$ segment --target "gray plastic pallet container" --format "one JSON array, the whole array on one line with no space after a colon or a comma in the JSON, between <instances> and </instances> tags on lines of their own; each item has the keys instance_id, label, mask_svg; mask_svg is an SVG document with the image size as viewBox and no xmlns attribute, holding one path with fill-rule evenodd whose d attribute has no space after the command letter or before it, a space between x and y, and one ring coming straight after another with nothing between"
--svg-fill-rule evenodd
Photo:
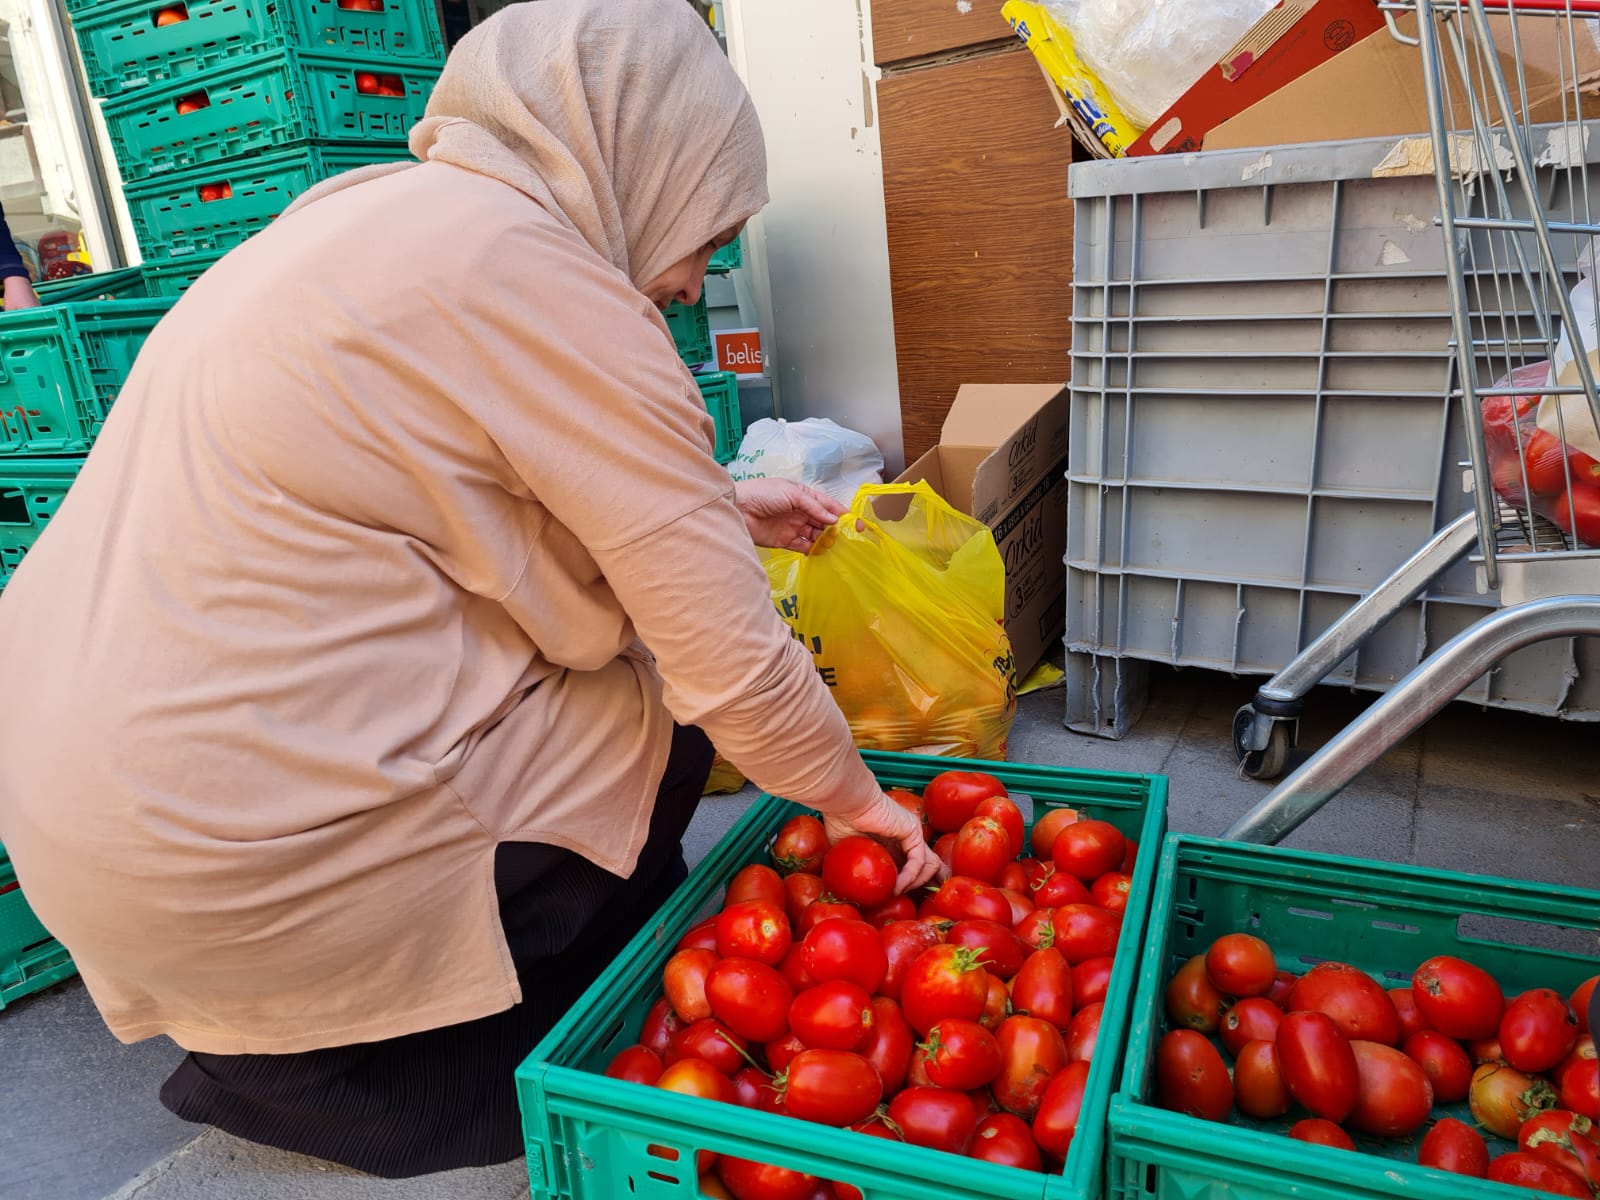
<instances>
[{"instance_id":1,"label":"gray plastic pallet container","mask_svg":"<svg viewBox=\"0 0 1600 1200\"><path fill-rule=\"evenodd\" d=\"M1468 457L1463 419L1451 396L1454 368L1443 242L1432 175L1387 174L1391 139L1077 164L1071 170L1075 256L1067 556L1067 726L1082 732L1120 738L1140 715L1147 661L1270 676L1469 503L1459 466ZM1436 647L1496 607L1497 596L1477 594L1472 564L1463 561L1340 666L1327 682L1380 691L1394 684ZM1585 720L1600 719L1600 645L1549 642L1517 653L1463 696L1469 702ZM1548 356L1527 312L1508 318L1504 329L1530 360ZM1568 187L1566 173L1550 171L1549 188ZM1526 297L1506 297L1507 309L1526 310ZM1600 190L1600 171L1590 164L1590 186Z\"/></svg>"}]
</instances>

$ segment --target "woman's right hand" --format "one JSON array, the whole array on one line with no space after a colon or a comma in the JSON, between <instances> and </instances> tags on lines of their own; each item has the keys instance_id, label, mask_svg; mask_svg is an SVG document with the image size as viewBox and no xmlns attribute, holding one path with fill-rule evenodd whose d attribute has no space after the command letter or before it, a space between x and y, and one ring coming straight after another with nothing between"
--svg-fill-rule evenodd
<instances>
[{"instance_id":1,"label":"woman's right hand","mask_svg":"<svg viewBox=\"0 0 1600 1200\"><path fill-rule=\"evenodd\" d=\"M875 800L864 809L850 815L824 813L824 825L831 844L849 835L865 835L897 847L903 852L905 860L896 882L896 892L903 894L944 875L945 869L942 861L924 839L921 821L879 791Z\"/></svg>"}]
</instances>

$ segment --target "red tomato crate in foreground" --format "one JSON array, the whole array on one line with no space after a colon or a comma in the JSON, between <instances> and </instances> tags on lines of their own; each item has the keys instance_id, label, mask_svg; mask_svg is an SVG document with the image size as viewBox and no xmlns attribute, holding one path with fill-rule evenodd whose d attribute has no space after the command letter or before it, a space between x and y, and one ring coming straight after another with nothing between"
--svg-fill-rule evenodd
<instances>
[{"instance_id":1,"label":"red tomato crate in foreground","mask_svg":"<svg viewBox=\"0 0 1600 1200\"><path fill-rule=\"evenodd\" d=\"M700 1195L694 1163L700 1149L786 1167L855 1186L866 1200L1089 1200L1103 1195L1106 1109L1120 1067L1157 855L1166 827L1166 779L1158 776L1094 772L866 751L863 756L882 786L918 789L945 770L982 770L999 778L1027 815L1066 805L1110 823L1141 844L1112 975L1078 1129L1061 1176L1026 1171L609 1078L601 1074L616 1053L637 1041L643 1018L660 993L662 969L682 935L718 907L724 884L747 863L767 862L770 841L785 820L805 810L769 795L753 805L665 906L516 1071L533 1200L613 1200L617 1197L688 1198Z\"/></svg>"}]
</instances>

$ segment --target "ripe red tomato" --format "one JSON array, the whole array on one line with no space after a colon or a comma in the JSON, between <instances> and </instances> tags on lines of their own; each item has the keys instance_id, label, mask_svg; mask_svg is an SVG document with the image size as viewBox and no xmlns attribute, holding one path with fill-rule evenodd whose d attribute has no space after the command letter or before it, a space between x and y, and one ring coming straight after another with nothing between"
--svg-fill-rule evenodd
<instances>
[{"instance_id":1,"label":"ripe red tomato","mask_svg":"<svg viewBox=\"0 0 1600 1200\"><path fill-rule=\"evenodd\" d=\"M876 990L878 994L898 1001L902 994L903 984L913 962L922 953L940 942L940 933L932 926L920 921L894 922L879 932L886 962L886 970L883 978Z\"/></svg>"},{"instance_id":2,"label":"ripe red tomato","mask_svg":"<svg viewBox=\"0 0 1600 1200\"><path fill-rule=\"evenodd\" d=\"M1091 1061L1097 1045L1098 1035L1103 1015L1103 1003L1094 1003L1081 1008L1073 1017L1064 1035L1069 1061Z\"/></svg>"},{"instance_id":3,"label":"ripe red tomato","mask_svg":"<svg viewBox=\"0 0 1600 1200\"><path fill-rule=\"evenodd\" d=\"M1531 1073L1539 1073L1555 1067L1572 1051L1579 1035L1577 1020L1564 998L1552 989L1527 990L1511 1001L1503 1014L1498 1034L1505 1060L1516 1069Z\"/></svg>"},{"instance_id":4,"label":"ripe red tomato","mask_svg":"<svg viewBox=\"0 0 1600 1200\"><path fill-rule=\"evenodd\" d=\"M1405 1137L1419 1127L1430 1117L1433 1101L1432 1087L1419 1065L1397 1048L1379 1043L1357 1039L1350 1042L1358 1066L1359 1086L1357 1103L1348 1115L1347 1122L1359 1131L1383 1137Z\"/></svg>"},{"instance_id":5,"label":"ripe red tomato","mask_svg":"<svg viewBox=\"0 0 1600 1200\"><path fill-rule=\"evenodd\" d=\"M1012 856L1009 834L1000 822L992 818L975 816L960 827L951 855L951 867L954 874L972 878L995 885L1001 871Z\"/></svg>"},{"instance_id":6,"label":"ripe red tomato","mask_svg":"<svg viewBox=\"0 0 1600 1200\"><path fill-rule=\"evenodd\" d=\"M1247 997L1237 1002L1224 1013L1219 1024L1219 1036L1227 1052L1237 1055L1246 1043L1258 1040L1275 1041L1277 1029L1285 1013L1261 995Z\"/></svg>"},{"instance_id":7,"label":"ripe red tomato","mask_svg":"<svg viewBox=\"0 0 1600 1200\"><path fill-rule=\"evenodd\" d=\"M1298 977L1289 972L1280 970L1277 974L1271 989L1265 997L1286 1012L1288 1003L1294 986L1298 981Z\"/></svg>"},{"instance_id":8,"label":"ripe red tomato","mask_svg":"<svg viewBox=\"0 0 1600 1200\"><path fill-rule=\"evenodd\" d=\"M1207 975L1214 987L1225 995L1237 997L1263 996L1270 991L1277 974L1277 965L1270 946L1261 939L1245 933L1230 933L1217 938L1208 949L1205 958Z\"/></svg>"},{"instance_id":9,"label":"ripe red tomato","mask_svg":"<svg viewBox=\"0 0 1600 1200\"><path fill-rule=\"evenodd\" d=\"M375 95L380 94L378 78L376 73L368 71L357 71L355 75L355 83L358 93L365 95Z\"/></svg>"},{"instance_id":10,"label":"ripe red tomato","mask_svg":"<svg viewBox=\"0 0 1600 1200\"><path fill-rule=\"evenodd\" d=\"M1288 1129L1288 1137L1304 1142L1349 1150L1355 1150L1354 1142L1338 1124L1323 1118L1311 1118L1298 1121Z\"/></svg>"},{"instance_id":11,"label":"ripe red tomato","mask_svg":"<svg viewBox=\"0 0 1600 1200\"><path fill-rule=\"evenodd\" d=\"M1030 895L1008 888L1001 888L1000 892L1011 906L1010 924L1013 929L1036 910Z\"/></svg>"},{"instance_id":12,"label":"ripe red tomato","mask_svg":"<svg viewBox=\"0 0 1600 1200\"><path fill-rule=\"evenodd\" d=\"M977 1116L969 1099L962 1093L935 1087L908 1087L893 1098L888 1107L888 1119L900 1130L907 1143L964 1155L976 1130Z\"/></svg>"},{"instance_id":13,"label":"ripe red tomato","mask_svg":"<svg viewBox=\"0 0 1600 1200\"><path fill-rule=\"evenodd\" d=\"M871 1030L874 1018L871 995L857 984L846 980L834 980L819 984L795 996L788 1013L788 1025L807 1047L847 1051L854 1050L862 1044Z\"/></svg>"},{"instance_id":14,"label":"ripe red tomato","mask_svg":"<svg viewBox=\"0 0 1600 1200\"><path fill-rule=\"evenodd\" d=\"M1292 1099L1284 1082L1275 1045L1270 1040L1256 1040L1248 1043L1238 1051L1234 1068L1235 1102L1241 1112L1257 1119L1270 1119L1285 1115L1292 1105Z\"/></svg>"},{"instance_id":15,"label":"ripe red tomato","mask_svg":"<svg viewBox=\"0 0 1600 1200\"><path fill-rule=\"evenodd\" d=\"M873 1019L872 1028L857 1050L878 1072L886 1095L893 1095L904 1085L915 1047L915 1037L896 1002L885 997L877 997L872 1000Z\"/></svg>"},{"instance_id":16,"label":"ripe red tomato","mask_svg":"<svg viewBox=\"0 0 1600 1200\"><path fill-rule=\"evenodd\" d=\"M1518 1148L1570 1171L1600 1191L1600 1147L1594 1122L1578 1114L1564 1111L1552 1111L1536 1115L1523 1124L1518 1135Z\"/></svg>"},{"instance_id":17,"label":"ripe red tomato","mask_svg":"<svg viewBox=\"0 0 1600 1200\"><path fill-rule=\"evenodd\" d=\"M1408 1037L1402 1047L1404 1053L1418 1064L1433 1088L1435 1100L1443 1104L1456 1103L1466 1098L1474 1068L1468 1055L1458 1042L1434 1030L1422 1030Z\"/></svg>"},{"instance_id":18,"label":"ripe red tomato","mask_svg":"<svg viewBox=\"0 0 1600 1200\"><path fill-rule=\"evenodd\" d=\"M723 902L724 910L740 902L753 901L763 901L783 911L786 904L786 892L781 876L770 867L758 863L748 865L737 872L727 885Z\"/></svg>"},{"instance_id":19,"label":"ripe red tomato","mask_svg":"<svg viewBox=\"0 0 1600 1200\"><path fill-rule=\"evenodd\" d=\"M1354 1051L1333 1020L1324 1013L1306 1011L1288 1013L1279 1025L1275 1041L1284 1078L1292 1096L1311 1113L1332 1121L1342 1121L1355 1107L1359 1097L1360 1077Z\"/></svg>"},{"instance_id":20,"label":"ripe red tomato","mask_svg":"<svg viewBox=\"0 0 1600 1200\"><path fill-rule=\"evenodd\" d=\"M1063 827L1051 849L1051 857L1058 868L1087 883L1108 872L1117 871L1123 863L1126 852L1126 842L1122 833L1113 824L1100 820L1080 820Z\"/></svg>"},{"instance_id":21,"label":"ripe red tomato","mask_svg":"<svg viewBox=\"0 0 1600 1200\"><path fill-rule=\"evenodd\" d=\"M786 1168L723 1156L718 1165L718 1173L726 1187L736 1200L810 1200L819 1181L816 1177Z\"/></svg>"},{"instance_id":22,"label":"ripe red tomato","mask_svg":"<svg viewBox=\"0 0 1600 1200\"><path fill-rule=\"evenodd\" d=\"M730 1079L734 1092L734 1102L740 1107L763 1110L775 1102L776 1094L767 1075L756 1067L747 1065L738 1070ZM766 1098L769 1093L773 1099Z\"/></svg>"},{"instance_id":23,"label":"ripe red tomato","mask_svg":"<svg viewBox=\"0 0 1600 1200\"><path fill-rule=\"evenodd\" d=\"M1523 452L1528 487L1536 496L1551 496L1566 488L1566 464L1569 452L1561 440L1543 429L1535 428L1530 430L1524 443Z\"/></svg>"},{"instance_id":24,"label":"ripe red tomato","mask_svg":"<svg viewBox=\"0 0 1600 1200\"><path fill-rule=\"evenodd\" d=\"M651 1086L657 1082L664 1068L661 1057L640 1043L626 1048L614 1056L604 1072L606 1076Z\"/></svg>"},{"instance_id":25,"label":"ripe red tomato","mask_svg":"<svg viewBox=\"0 0 1600 1200\"><path fill-rule=\"evenodd\" d=\"M1014 1010L1043 1020L1058 1030L1066 1030L1071 1022L1075 992L1074 971L1059 950L1048 946L1029 955L1013 980L1011 988L1011 1002Z\"/></svg>"},{"instance_id":26,"label":"ripe red tomato","mask_svg":"<svg viewBox=\"0 0 1600 1200\"><path fill-rule=\"evenodd\" d=\"M790 926L782 906L763 900L747 900L734 903L723 909L716 919L717 953L725 958L747 958L773 966L780 964L788 952L792 941Z\"/></svg>"},{"instance_id":27,"label":"ripe red tomato","mask_svg":"<svg viewBox=\"0 0 1600 1200\"><path fill-rule=\"evenodd\" d=\"M978 880L956 876L944 882L934 896L932 902L936 913L951 920L985 920L1009 926L1011 908L1009 903L997 888Z\"/></svg>"},{"instance_id":28,"label":"ripe red tomato","mask_svg":"<svg viewBox=\"0 0 1600 1200\"><path fill-rule=\"evenodd\" d=\"M1132 876L1118 871L1105 874L1096 879L1090 889L1093 902L1101 907L1114 912L1123 913L1126 909L1132 884Z\"/></svg>"},{"instance_id":29,"label":"ripe red tomato","mask_svg":"<svg viewBox=\"0 0 1600 1200\"><path fill-rule=\"evenodd\" d=\"M1174 1029L1166 1033L1158 1044L1155 1057L1156 1101L1161 1107L1212 1121L1225 1121L1234 1102L1233 1084L1221 1055L1206 1037L1192 1029Z\"/></svg>"},{"instance_id":30,"label":"ripe red tomato","mask_svg":"<svg viewBox=\"0 0 1600 1200\"><path fill-rule=\"evenodd\" d=\"M1037 861L1029 858L1009 861L1002 869L997 881L997 886L1004 890L1011 890L1028 896L1030 911L1033 906L1031 895L1029 869Z\"/></svg>"},{"instance_id":31,"label":"ripe red tomato","mask_svg":"<svg viewBox=\"0 0 1600 1200\"><path fill-rule=\"evenodd\" d=\"M1583 1200L1593 1200L1592 1194L1585 1182L1566 1169L1532 1154L1519 1151L1500 1155L1489 1164L1487 1177L1490 1181Z\"/></svg>"},{"instance_id":32,"label":"ripe red tomato","mask_svg":"<svg viewBox=\"0 0 1600 1200\"><path fill-rule=\"evenodd\" d=\"M973 816L978 804L986 799L1007 794L1004 785L993 776L982 772L948 771L937 776L924 788L923 801L928 823L939 833L954 832Z\"/></svg>"},{"instance_id":33,"label":"ripe red tomato","mask_svg":"<svg viewBox=\"0 0 1600 1200\"><path fill-rule=\"evenodd\" d=\"M1090 1069L1087 1062L1070 1063L1052 1078L1045 1090L1032 1123L1032 1131L1036 1144L1046 1153L1065 1160L1075 1136L1081 1115L1084 1092Z\"/></svg>"},{"instance_id":34,"label":"ripe red tomato","mask_svg":"<svg viewBox=\"0 0 1600 1200\"><path fill-rule=\"evenodd\" d=\"M1033 1171L1042 1171L1042 1160L1028 1125L1014 1114L1001 1112L988 1115L978 1122L969 1152L970 1157L983 1161Z\"/></svg>"},{"instance_id":35,"label":"ripe red tomato","mask_svg":"<svg viewBox=\"0 0 1600 1200\"><path fill-rule=\"evenodd\" d=\"M774 839L771 852L774 864L779 873L786 876L798 873L819 873L828 847L828 842L822 821L807 813L790 818L780 829Z\"/></svg>"},{"instance_id":36,"label":"ripe red tomato","mask_svg":"<svg viewBox=\"0 0 1600 1200\"><path fill-rule=\"evenodd\" d=\"M1413 998L1422 1015L1434 1029L1463 1041L1496 1036L1505 1006L1504 996L1494 978L1478 967L1454 956L1435 956L1419 966L1412 979Z\"/></svg>"},{"instance_id":37,"label":"ripe red tomato","mask_svg":"<svg viewBox=\"0 0 1600 1200\"><path fill-rule=\"evenodd\" d=\"M734 1099L733 1087L727 1076L703 1060L690 1058L681 1060L664 1069L654 1086L670 1092L728 1103L732 1103Z\"/></svg>"},{"instance_id":38,"label":"ripe red tomato","mask_svg":"<svg viewBox=\"0 0 1600 1200\"><path fill-rule=\"evenodd\" d=\"M974 952L962 947L937 945L921 953L911 966L902 986L901 1008L915 1032L925 1036L939 1021L950 1018L977 1020L983 1013L988 992L987 975Z\"/></svg>"},{"instance_id":39,"label":"ripe red tomato","mask_svg":"<svg viewBox=\"0 0 1600 1200\"><path fill-rule=\"evenodd\" d=\"M1206 970L1205 955L1195 955L1175 972L1165 991L1165 1012L1174 1026L1192 1029L1204 1034L1217 1032L1221 1017L1224 998L1211 983Z\"/></svg>"},{"instance_id":40,"label":"ripe red tomato","mask_svg":"<svg viewBox=\"0 0 1600 1200\"><path fill-rule=\"evenodd\" d=\"M1050 807L1038 816L1030 834L1030 845L1034 855L1041 859L1049 859L1055 838L1065 826L1077 821L1080 817L1078 811L1069 807Z\"/></svg>"},{"instance_id":41,"label":"ripe red tomato","mask_svg":"<svg viewBox=\"0 0 1600 1200\"><path fill-rule=\"evenodd\" d=\"M668 998L663 995L648 1011L641 1028L640 1043L658 1056L664 1056L674 1036L689 1024L673 1011Z\"/></svg>"},{"instance_id":42,"label":"ripe red tomato","mask_svg":"<svg viewBox=\"0 0 1600 1200\"><path fill-rule=\"evenodd\" d=\"M875 1111L882 1098L882 1083L875 1068L859 1054L827 1049L809 1049L795 1056L787 1068L782 1089L785 1108L793 1117L841 1127L864 1120Z\"/></svg>"},{"instance_id":43,"label":"ripe red tomato","mask_svg":"<svg viewBox=\"0 0 1600 1200\"><path fill-rule=\"evenodd\" d=\"M228 180L214 183L204 184L199 187L199 197L202 203L208 203L232 198L233 192Z\"/></svg>"},{"instance_id":44,"label":"ripe red tomato","mask_svg":"<svg viewBox=\"0 0 1600 1200\"><path fill-rule=\"evenodd\" d=\"M1569 999L1569 1005L1573 1010L1578 1019L1580 1034L1591 1034L1590 1010L1597 984L1600 984L1600 975L1595 975L1586 980L1575 989Z\"/></svg>"},{"instance_id":45,"label":"ripe red tomato","mask_svg":"<svg viewBox=\"0 0 1600 1200\"><path fill-rule=\"evenodd\" d=\"M1001 1071L990 1087L995 1100L1003 1108L1029 1121L1033 1120L1050 1080L1068 1065L1065 1042L1054 1026L1036 1017L1015 1015L1004 1019L995 1036L1001 1054Z\"/></svg>"},{"instance_id":46,"label":"ripe red tomato","mask_svg":"<svg viewBox=\"0 0 1600 1200\"><path fill-rule=\"evenodd\" d=\"M1600 1123L1600 1063L1593 1058L1574 1058L1579 1052L1574 1050L1574 1055L1559 1069L1558 1081L1560 1106Z\"/></svg>"},{"instance_id":47,"label":"ripe red tomato","mask_svg":"<svg viewBox=\"0 0 1600 1200\"><path fill-rule=\"evenodd\" d=\"M1466 1051L1474 1066L1503 1061L1503 1056L1498 1037L1474 1039L1464 1043Z\"/></svg>"},{"instance_id":48,"label":"ripe red tomato","mask_svg":"<svg viewBox=\"0 0 1600 1200\"><path fill-rule=\"evenodd\" d=\"M862 910L862 919L875 928L882 928L897 921L916 920L918 915L916 905L910 896L902 894L894 896L882 905L870 906Z\"/></svg>"},{"instance_id":49,"label":"ripe red tomato","mask_svg":"<svg viewBox=\"0 0 1600 1200\"><path fill-rule=\"evenodd\" d=\"M812 987L818 982L805 966L803 946L803 942L797 942L792 945L778 969L796 993Z\"/></svg>"},{"instance_id":50,"label":"ripe red tomato","mask_svg":"<svg viewBox=\"0 0 1600 1200\"><path fill-rule=\"evenodd\" d=\"M833 980L850 980L871 994L882 984L888 965L881 932L864 921L833 919L816 924L805 936L801 943L804 966L818 983Z\"/></svg>"},{"instance_id":51,"label":"ripe red tomato","mask_svg":"<svg viewBox=\"0 0 1600 1200\"><path fill-rule=\"evenodd\" d=\"M953 871L952 858L956 837L955 833L947 833L937 837L931 844L935 853L942 863L946 872Z\"/></svg>"},{"instance_id":52,"label":"ripe red tomato","mask_svg":"<svg viewBox=\"0 0 1600 1200\"><path fill-rule=\"evenodd\" d=\"M977 1022L993 1033L1010 1013L1010 997L1007 985L992 974L988 974L987 991L984 1010Z\"/></svg>"},{"instance_id":53,"label":"ripe red tomato","mask_svg":"<svg viewBox=\"0 0 1600 1200\"><path fill-rule=\"evenodd\" d=\"M884 903L893 895L898 872L892 856L884 846L866 836L852 835L842 839L825 853L822 874L827 890L840 899L854 905L876 905Z\"/></svg>"},{"instance_id":54,"label":"ripe red tomato","mask_svg":"<svg viewBox=\"0 0 1600 1200\"><path fill-rule=\"evenodd\" d=\"M692 1023L674 1037L664 1061L667 1066L679 1061L696 1058L707 1062L731 1078L746 1062L747 1042L712 1018L706 1018Z\"/></svg>"},{"instance_id":55,"label":"ripe red tomato","mask_svg":"<svg viewBox=\"0 0 1600 1200\"><path fill-rule=\"evenodd\" d=\"M1411 988L1390 989L1387 994L1396 1011L1400 1024L1400 1040L1402 1044L1414 1033L1430 1028L1415 1003Z\"/></svg>"},{"instance_id":56,"label":"ripe red tomato","mask_svg":"<svg viewBox=\"0 0 1600 1200\"><path fill-rule=\"evenodd\" d=\"M1551 504L1550 517L1562 530L1575 534L1580 541L1592 546L1600 546L1600 488L1580 485L1575 479L1570 496L1564 491Z\"/></svg>"},{"instance_id":57,"label":"ripe red tomato","mask_svg":"<svg viewBox=\"0 0 1600 1200\"><path fill-rule=\"evenodd\" d=\"M210 107L209 96L203 90L179 98L175 102L175 110L178 116L188 115Z\"/></svg>"},{"instance_id":58,"label":"ripe red tomato","mask_svg":"<svg viewBox=\"0 0 1600 1200\"><path fill-rule=\"evenodd\" d=\"M676 950L693 949L702 949L716 952L716 918L713 917L695 926L683 935L675 947Z\"/></svg>"},{"instance_id":59,"label":"ripe red tomato","mask_svg":"<svg viewBox=\"0 0 1600 1200\"><path fill-rule=\"evenodd\" d=\"M1122 914L1111 912L1093 905L1069 904L1056 908L1052 921L1054 935L1053 946L1061 951L1071 964L1076 965L1091 958L1114 956L1122 926Z\"/></svg>"},{"instance_id":60,"label":"ripe red tomato","mask_svg":"<svg viewBox=\"0 0 1600 1200\"><path fill-rule=\"evenodd\" d=\"M787 980L773 967L749 959L725 959L715 963L704 980L704 992L710 1013L730 1029L751 1042L770 1043L783 1036L788 1027L788 1012L793 999L793 992Z\"/></svg>"},{"instance_id":61,"label":"ripe red tomato","mask_svg":"<svg viewBox=\"0 0 1600 1200\"><path fill-rule=\"evenodd\" d=\"M816 926L828 920L841 919L857 921L861 920L861 914L858 908L850 904L832 902L825 898L808 906L794 924L794 935L803 939Z\"/></svg>"},{"instance_id":62,"label":"ripe red tomato","mask_svg":"<svg viewBox=\"0 0 1600 1200\"><path fill-rule=\"evenodd\" d=\"M1420 1165L1472 1177L1483 1178L1488 1170L1490 1159L1484 1138L1470 1126L1453 1117L1444 1117L1431 1128L1424 1138L1419 1149L1418 1160Z\"/></svg>"},{"instance_id":63,"label":"ripe red tomato","mask_svg":"<svg viewBox=\"0 0 1600 1200\"><path fill-rule=\"evenodd\" d=\"M1054 941L1053 921L1055 910L1051 908L1037 908L1015 925L1014 930L1025 945L1035 950L1052 946Z\"/></svg>"},{"instance_id":64,"label":"ripe red tomato","mask_svg":"<svg viewBox=\"0 0 1600 1200\"><path fill-rule=\"evenodd\" d=\"M764 1056L769 1067L775 1072L782 1073L797 1055L808 1048L800 1038L792 1032L786 1032L780 1039L766 1044L764 1048Z\"/></svg>"},{"instance_id":65,"label":"ripe red tomato","mask_svg":"<svg viewBox=\"0 0 1600 1200\"><path fill-rule=\"evenodd\" d=\"M1468 1103L1473 1116L1485 1129L1507 1140L1514 1140L1523 1123L1540 1112L1553 1108L1556 1101L1555 1089L1546 1081L1529 1076L1504 1063L1486 1063L1475 1069L1469 1088Z\"/></svg>"},{"instance_id":66,"label":"ripe red tomato","mask_svg":"<svg viewBox=\"0 0 1600 1200\"><path fill-rule=\"evenodd\" d=\"M719 960L716 952L700 949L689 949L676 952L666 963L663 972L663 988L673 1010L689 1022L713 1015L706 994L707 975Z\"/></svg>"},{"instance_id":67,"label":"ripe red tomato","mask_svg":"<svg viewBox=\"0 0 1600 1200\"><path fill-rule=\"evenodd\" d=\"M985 1087L999 1075L1002 1064L1001 1050L995 1036L976 1022L958 1019L949 1019L938 1022L931 1030L923 1047L927 1055L926 1072L933 1085L966 1092Z\"/></svg>"},{"instance_id":68,"label":"ripe red tomato","mask_svg":"<svg viewBox=\"0 0 1600 1200\"><path fill-rule=\"evenodd\" d=\"M1007 796L994 796L981 801L974 811L974 818L988 818L999 822L1007 833L1009 849L1007 857L1013 860L1022 855L1027 848L1027 842L1024 818L1018 806Z\"/></svg>"},{"instance_id":69,"label":"ripe red tomato","mask_svg":"<svg viewBox=\"0 0 1600 1200\"><path fill-rule=\"evenodd\" d=\"M1348 964L1337 962L1324 962L1316 965L1297 982L1290 996L1289 1011L1316 1011L1329 1015L1347 1039L1373 1041L1394 1047L1400 1039L1400 1023L1397 1011L1383 988L1367 974Z\"/></svg>"},{"instance_id":70,"label":"ripe red tomato","mask_svg":"<svg viewBox=\"0 0 1600 1200\"><path fill-rule=\"evenodd\" d=\"M1103 1002L1107 995L1115 958L1108 956L1098 956L1071 967L1072 981L1072 994L1074 1002L1080 1004Z\"/></svg>"},{"instance_id":71,"label":"ripe red tomato","mask_svg":"<svg viewBox=\"0 0 1600 1200\"><path fill-rule=\"evenodd\" d=\"M825 893L825 887L819 874L796 873L784 877L786 913L797 932L803 914L811 905L820 901Z\"/></svg>"},{"instance_id":72,"label":"ripe red tomato","mask_svg":"<svg viewBox=\"0 0 1600 1200\"><path fill-rule=\"evenodd\" d=\"M186 21L188 17L186 7L180 4L163 7L154 14L153 23L155 27L159 28Z\"/></svg>"},{"instance_id":73,"label":"ripe red tomato","mask_svg":"<svg viewBox=\"0 0 1600 1200\"><path fill-rule=\"evenodd\" d=\"M1041 865L1030 880L1030 893L1037 908L1053 908L1072 903L1094 904L1094 897L1088 886L1068 872L1056 868L1052 861Z\"/></svg>"},{"instance_id":74,"label":"ripe red tomato","mask_svg":"<svg viewBox=\"0 0 1600 1200\"><path fill-rule=\"evenodd\" d=\"M1021 968L1029 952L1027 947L1008 925L984 920L966 920L956 922L946 933L945 940L949 945L963 946L981 953L985 969L1002 980L1012 979Z\"/></svg>"}]
</instances>

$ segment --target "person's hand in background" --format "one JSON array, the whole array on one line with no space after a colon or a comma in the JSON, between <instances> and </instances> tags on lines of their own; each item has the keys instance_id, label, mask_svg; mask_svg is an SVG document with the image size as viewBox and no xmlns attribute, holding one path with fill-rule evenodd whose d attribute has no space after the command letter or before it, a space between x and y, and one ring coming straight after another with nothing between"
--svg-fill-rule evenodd
<instances>
[{"instance_id":1,"label":"person's hand in background","mask_svg":"<svg viewBox=\"0 0 1600 1200\"><path fill-rule=\"evenodd\" d=\"M910 812L880 792L875 800L864 809L852 814L823 813L824 826L831 845L850 835L865 835L899 848L906 858L897 878L896 893L905 893L944 875L944 864L924 839L921 822Z\"/></svg>"},{"instance_id":2,"label":"person's hand in background","mask_svg":"<svg viewBox=\"0 0 1600 1200\"><path fill-rule=\"evenodd\" d=\"M819 489L791 480L775 478L739 480L735 485L735 500L753 540L759 546L808 552L822 532L832 526L848 509Z\"/></svg>"},{"instance_id":3,"label":"person's hand in background","mask_svg":"<svg viewBox=\"0 0 1600 1200\"><path fill-rule=\"evenodd\" d=\"M3 295L6 312L40 306L42 302L33 288L28 278L22 275L14 275L5 277Z\"/></svg>"}]
</instances>

